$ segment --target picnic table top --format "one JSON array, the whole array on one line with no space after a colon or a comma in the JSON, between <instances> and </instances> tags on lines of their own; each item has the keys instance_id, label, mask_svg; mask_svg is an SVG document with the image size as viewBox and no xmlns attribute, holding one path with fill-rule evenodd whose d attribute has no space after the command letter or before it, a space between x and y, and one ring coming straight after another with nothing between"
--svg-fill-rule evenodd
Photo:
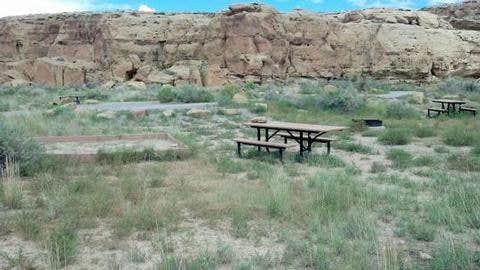
<instances>
[{"instance_id":1,"label":"picnic table top","mask_svg":"<svg viewBox=\"0 0 480 270\"><path fill-rule=\"evenodd\" d=\"M438 103L442 103L459 104L466 104L467 102L462 100L448 99L436 99L432 100L432 102Z\"/></svg>"},{"instance_id":2,"label":"picnic table top","mask_svg":"<svg viewBox=\"0 0 480 270\"><path fill-rule=\"evenodd\" d=\"M341 131L347 129L347 127L339 126L318 125L314 124L295 123L285 122L269 121L265 123L257 123L249 122L245 124L248 126L254 128L265 128L283 130L295 131L310 132L315 132L319 133L337 131Z\"/></svg>"}]
</instances>

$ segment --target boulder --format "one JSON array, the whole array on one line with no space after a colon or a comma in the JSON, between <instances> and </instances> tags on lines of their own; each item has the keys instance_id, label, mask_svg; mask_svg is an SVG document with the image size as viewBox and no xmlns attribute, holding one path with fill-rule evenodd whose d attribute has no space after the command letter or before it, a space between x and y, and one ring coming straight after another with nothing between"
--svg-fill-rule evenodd
<instances>
[{"instance_id":1,"label":"boulder","mask_svg":"<svg viewBox=\"0 0 480 270\"><path fill-rule=\"evenodd\" d=\"M267 121L266 117L255 117L251 119L251 122L254 123L267 123Z\"/></svg>"},{"instance_id":2,"label":"boulder","mask_svg":"<svg viewBox=\"0 0 480 270\"><path fill-rule=\"evenodd\" d=\"M208 110L202 109L192 109L186 113L187 116L199 118L206 117L210 115L212 113Z\"/></svg>"},{"instance_id":3,"label":"boulder","mask_svg":"<svg viewBox=\"0 0 480 270\"><path fill-rule=\"evenodd\" d=\"M135 118L141 118L147 115L147 111L145 110L132 110L129 112L132 117Z\"/></svg>"},{"instance_id":4,"label":"boulder","mask_svg":"<svg viewBox=\"0 0 480 270\"><path fill-rule=\"evenodd\" d=\"M88 104L96 104L100 103L98 100L94 99L87 99L85 100L81 103Z\"/></svg>"},{"instance_id":5,"label":"boulder","mask_svg":"<svg viewBox=\"0 0 480 270\"><path fill-rule=\"evenodd\" d=\"M104 83L101 87L104 89L113 89L111 88L115 87L116 83L115 82L111 80L112 81L108 81Z\"/></svg>"},{"instance_id":6,"label":"boulder","mask_svg":"<svg viewBox=\"0 0 480 270\"><path fill-rule=\"evenodd\" d=\"M165 85L163 84L173 85L175 80L175 77L166 73L159 71L153 71L148 75L147 82L151 83L155 83Z\"/></svg>"},{"instance_id":7,"label":"boulder","mask_svg":"<svg viewBox=\"0 0 480 270\"><path fill-rule=\"evenodd\" d=\"M243 104L249 103L248 102L248 98L245 94L241 93L239 93L235 94L232 98L232 101L236 103Z\"/></svg>"},{"instance_id":8,"label":"boulder","mask_svg":"<svg viewBox=\"0 0 480 270\"><path fill-rule=\"evenodd\" d=\"M416 104L424 104L425 102L425 96L423 92L415 92L411 97L411 101Z\"/></svg>"},{"instance_id":9,"label":"boulder","mask_svg":"<svg viewBox=\"0 0 480 270\"><path fill-rule=\"evenodd\" d=\"M222 109L221 112L222 114L231 116L235 115L239 115L242 113L237 109Z\"/></svg>"},{"instance_id":10,"label":"boulder","mask_svg":"<svg viewBox=\"0 0 480 270\"><path fill-rule=\"evenodd\" d=\"M111 111L107 111L99 113L95 116L99 119L107 120L111 120L115 118L116 116L115 112Z\"/></svg>"},{"instance_id":11,"label":"boulder","mask_svg":"<svg viewBox=\"0 0 480 270\"><path fill-rule=\"evenodd\" d=\"M125 83L125 86L140 90L145 90L146 88L146 84L144 82L136 81L129 81Z\"/></svg>"},{"instance_id":12,"label":"boulder","mask_svg":"<svg viewBox=\"0 0 480 270\"><path fill-rule=\"evenodd\" d=\"M175 114L173 110L166 110L162 112L163 116L169 118L173 116L175 115L173 114Z\"/></svg>"}]
</instances>

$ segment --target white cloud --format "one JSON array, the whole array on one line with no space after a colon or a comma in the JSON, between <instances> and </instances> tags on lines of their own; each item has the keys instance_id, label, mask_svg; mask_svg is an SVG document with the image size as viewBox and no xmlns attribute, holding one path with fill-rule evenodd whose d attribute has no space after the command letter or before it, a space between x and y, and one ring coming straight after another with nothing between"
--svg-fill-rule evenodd
<instances>
[{"instance_id":1,"label":"white cloud","mask_svg":"<svg viewBox=\"0 0 480 270\"><path fill-rule=\"evenodd\" d=\"M156 11L152 8L144 4L143 4L139 6L138 11L141 12L152 13Z\"/></svg>"},{"instance_id":2,"label":"white cloud","mask_svg":"<svg viewBox=\"0 0 480 270\"><path fill-rule=\"evenodd\" d=\"M32 14L47 13L54 13L67 12L82 11L87 10L92 6L89 0L24 0L6 0L1 2L0 17L22 15Z\"/></svg>"},{"instance_id":3,"label":"white cloud","mask_svg":"<svg viewBox=\"0 0 480 270\"><path fill-rule=\"evenodd\" d=\"M414 6L415 2L414 0L348 0L349 2L355 6L362 8L380 7L401 8L411 8Z\"/></svg>"},{"instance_id":4,"label":"white cloud","mask_svg":"<svg viewBox=\"0 0 480 270\"><path fill-rule=\"evenodd\" d=\"M360 8L382 7L397 8L414 8L416 0L347 0L352 4ZM429 6L443 4L448 4L459 3L463 0L429 0L428 3Z\"/></svg>"}]
</instances>

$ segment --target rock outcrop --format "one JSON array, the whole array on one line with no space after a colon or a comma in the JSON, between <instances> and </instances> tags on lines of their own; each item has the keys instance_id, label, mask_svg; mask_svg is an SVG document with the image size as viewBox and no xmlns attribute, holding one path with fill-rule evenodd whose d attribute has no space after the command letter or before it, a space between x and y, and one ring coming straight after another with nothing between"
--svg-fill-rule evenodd
<instances>
[{"instance_id":1,"label":"rock outcrop","mask_svg":"<svg viewBox=\"0 0 480 270\"><path fill-rule=\"evenodd\" d=\"M36 15L0 19L0 83L30 82L54 86L101 85L105 83L131 81L179 85L190 84L213 86L239 80L259 82L266 80L282 80L292 77L327 78L339 78L355 74L374 77L415 80L427 80L433 77L458 76L480 77L480 39L478 11L480 2L470 1L462 5L440 7L418 11L383 9L371 9L340 13L321 14L298 10L288 13L280 13L270 7L258 4L234 5L224 12L213 14L201 14L125 13Z\"/></svg>"},{"instance_id":2,"label":"rock outcrop","mask_svg":"<svg viewBox=\"0 0 480 270\"><path fill-rule=\"evenodd\" d=\"M454 28L464 30L471 30L480 31L480 0L469 0L457 5L445 5L436 7L426 8L422 10L438 15L442 18L450 23Z\"/></svg>"}]
</instances>

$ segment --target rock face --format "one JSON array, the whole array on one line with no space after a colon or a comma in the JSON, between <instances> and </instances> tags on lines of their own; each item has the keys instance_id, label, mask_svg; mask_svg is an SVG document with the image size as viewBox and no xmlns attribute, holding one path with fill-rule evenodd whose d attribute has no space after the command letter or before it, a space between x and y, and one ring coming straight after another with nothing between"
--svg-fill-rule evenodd
<instances>
[{"instance_id":1,"label":"rock face","mask_svg":"<svg viewBox=\"0 0 480 270\"><path fill-rule=\"evenodd\" d=\"M450 23L456 29L480 31L480 0L471 0L469 1L465 1L459 5L447 5L429 8L425 8L424 10L438 15L442 18Z\"/></svg>"},{"instance_id":2,"label":"rock face","mask_svg":"<svg viewBox=\"0 0 480 270\"><path fill-rule=\"evenodd\" d=\"M251 81L284 80L290 77L339 78L353 74L382 78L422 80L453 75L475 77L480 77L480 33L478 28L480 3L471 1L461 5L441 7L419 11L376 9L340 13L324 14L296 11L289 13L280 13L269 7L256 4L231 6L227 11L215 14L199 14L123 13L38 15L0 19L0 84L15 81L31 82L53 86L101 85L107 82L123 82L130 81L178 85L187 84L214 86L241 80Z\"/></svg>"}]
</instances>

